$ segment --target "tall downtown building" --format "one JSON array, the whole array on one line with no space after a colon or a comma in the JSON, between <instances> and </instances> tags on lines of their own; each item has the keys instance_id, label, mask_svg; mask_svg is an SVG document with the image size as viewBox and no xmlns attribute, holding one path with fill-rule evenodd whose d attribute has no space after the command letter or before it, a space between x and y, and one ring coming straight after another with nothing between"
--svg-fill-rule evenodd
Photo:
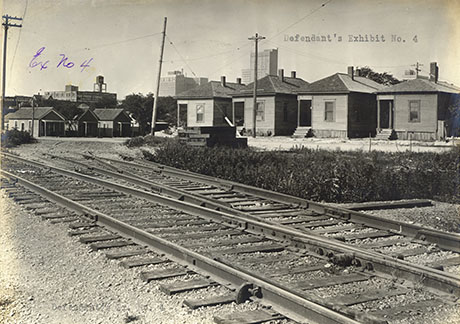
<instances>
[{"instance_id":1,"label":"tall downtown building","mask_svg":"<svg viewBox=\"0 0 460 324\"><path fill-rule=\"evenodd\" d=\"M258 79L265 77L267 75L277 75L278 69L278 49L268 49L258 53L258 66L257 73ZM254 81L255 56L255 53L251 53L250 58L250 69L242 69L242 79L244 84L248 84Z\"/></svg>"}]
</instances>

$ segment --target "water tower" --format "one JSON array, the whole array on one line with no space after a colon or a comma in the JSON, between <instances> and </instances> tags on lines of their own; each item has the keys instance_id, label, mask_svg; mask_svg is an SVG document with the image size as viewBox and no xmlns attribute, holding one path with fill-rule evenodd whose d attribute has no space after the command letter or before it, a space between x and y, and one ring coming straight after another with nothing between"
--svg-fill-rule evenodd
<instances>
[{"instance_id":1,"label":"water tower","mask_svg":"<svg viewBox=\"0 0 460 324\"><path fill-rule=\"evenodd\" d=\"M94 89L92 89L96 92L106 92L107 90L107 85L108 84L104 83L104 77L101 75L100 75L96 77L96 83L94 83Z\"/></svg>"}]
</instances>

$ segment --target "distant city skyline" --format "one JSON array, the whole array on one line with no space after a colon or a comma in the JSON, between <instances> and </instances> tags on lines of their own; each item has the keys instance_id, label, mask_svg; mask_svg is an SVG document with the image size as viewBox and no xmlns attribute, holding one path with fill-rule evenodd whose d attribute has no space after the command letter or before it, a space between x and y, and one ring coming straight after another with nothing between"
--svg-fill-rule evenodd
<instances>
[{"instance_id":1,"label":"distant city skyline","mask_svg":"<svg viewBox=\"0 0 460 324\"><path fill-rule=\"evenodd\" d=\"M96 76L103 74L108 81L108 92L117 93L120 100L129 94L153 92L157 73L163 20L166 15L168 21L163 70L163 77L170 71L184 69L185 74L206 77L210 80L219 80L223 74L230 81L242 76L241 71L248 67L248 58L254 50L254 42L247 39L257 32L267 38L259 43L259 50L278 48L278 69L297 72L297 76L311 82L337 72L347 72L347 66L368 66L379 72L387 72L402 80L405 72L418 62L422 64L420 74L428 75L430 61L439 63L439 79L460 85L460 23L457 18L460 11L460 2L448 0L429 0L383 1L373 0L251 1L247 0L223 1L198 0L194 1L64 0L3 0L2 13L23 18L22 28L11 28L8 34L6 96L28 95L61 89L67 84L77 85L80 89L91 90Z\"/></svg>"}]
</instances>

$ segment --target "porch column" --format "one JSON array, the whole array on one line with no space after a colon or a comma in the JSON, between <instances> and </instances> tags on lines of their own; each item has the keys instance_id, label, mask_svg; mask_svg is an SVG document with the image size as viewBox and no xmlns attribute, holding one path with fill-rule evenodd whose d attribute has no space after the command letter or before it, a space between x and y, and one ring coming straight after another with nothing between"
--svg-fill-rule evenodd
<instances>
[{"instance_id":1,"label":"porch column","mask_svg":"<svg viewBox=\"0 0 460 324\"><path fill-rule=\"evenodd\" d=\"M179 128L180 124L180 105L181 104L177 103L177 128Z\"/></svg>"},{"instance_id":2,"label":"porch column","mask_svg":"<svg viewBox=\"0 0 460 324\"><path fill-rule=\"evenodd\" d=\"M377 130L379 133L381 129L380 126L380 100L377 99Z\"/></svg>"},{"instance_id":3,"label":"porch column","mask_svg":"<svg viewBox=\"0 0 460 324\"><path fill-rule=\"evenodd\" d=\"M393 129L393 101L389 101L389 123L390 129Z\"/></svg>"},{"instance_id":4,"label":"porch column","mask_svg":"<svg viewBox=\"0 0 460 324\"><path fill-rule=\"evenodd\" d=\"M87 122L84 122L85 130L85 138L87 135Z\"/></svg>"},{"instance_id":5,"label":"porch column","mask_svg":"<svg viewBox=\"0 0 460 324\"><path fill-rule=\"evenodd\" d=\"M301 100L298 100L298 105L297 120L297 127L300 127L300 118L301 114L300 112Z\"/></svg>"},{"instance_id":6,"label":"porch column","mask_svg":"<svg viewBox=\"0 0 460 324\"><path fill-rule=\"evenodd\" d=\"M48 122L44 121L44 136L47 136L47 123Z\"/></svg>"},{"instance_id":7,"label":"porch column","mask_svg":"<svg viewBox=\"0 0 460 324\"><path fill-rule=\"evenodd\" d=\"M236 128L237 124L236 126L235 113L235 102L232 102L232 122L235 127L236 130Z\"/></svg>"}]
</instances>

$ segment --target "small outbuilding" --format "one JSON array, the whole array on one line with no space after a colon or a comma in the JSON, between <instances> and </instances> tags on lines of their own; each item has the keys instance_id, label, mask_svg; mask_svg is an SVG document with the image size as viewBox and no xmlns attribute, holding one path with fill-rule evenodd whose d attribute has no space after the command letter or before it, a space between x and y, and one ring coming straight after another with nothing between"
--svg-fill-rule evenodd
<instances>
[{"instance_id":1,"label":"small outbuilding","mask_svg":"<svg viewBox=\"0 0 460 324\"><path fill-rule=\"evenodd\" d=\"M30 132L34 137L49 136L65 136L65 117L58 112L52 107L22 107L16 111L5 115L5 129L15 129Z\"/></svg>"},{"instance_id":2,"label":"small outbuilding","mask_svg":"<svg viewBox=\"0 0 460 324\"><path fill-rule=\"evenodd\" d=\"M102 109L96 109L93 111L99 121L98 123L99 133L99 137L129 137L132 135L131 128L131 119L129 115L122 109L116 108L106 108Z\"/></svg>"},{"instance_id":3,"label":"small outbuilding","mask_svg":"<svg viewBox=\"0 0 460 324\"><path fill-rule=\"evenodd\" d=\"M88 109L82 109L82 112L74 117L74 121L77 125L78 136L83 137L98 137L98 126L99 120L94 112L87 108Z\"/></svg>"}]
</instances>

